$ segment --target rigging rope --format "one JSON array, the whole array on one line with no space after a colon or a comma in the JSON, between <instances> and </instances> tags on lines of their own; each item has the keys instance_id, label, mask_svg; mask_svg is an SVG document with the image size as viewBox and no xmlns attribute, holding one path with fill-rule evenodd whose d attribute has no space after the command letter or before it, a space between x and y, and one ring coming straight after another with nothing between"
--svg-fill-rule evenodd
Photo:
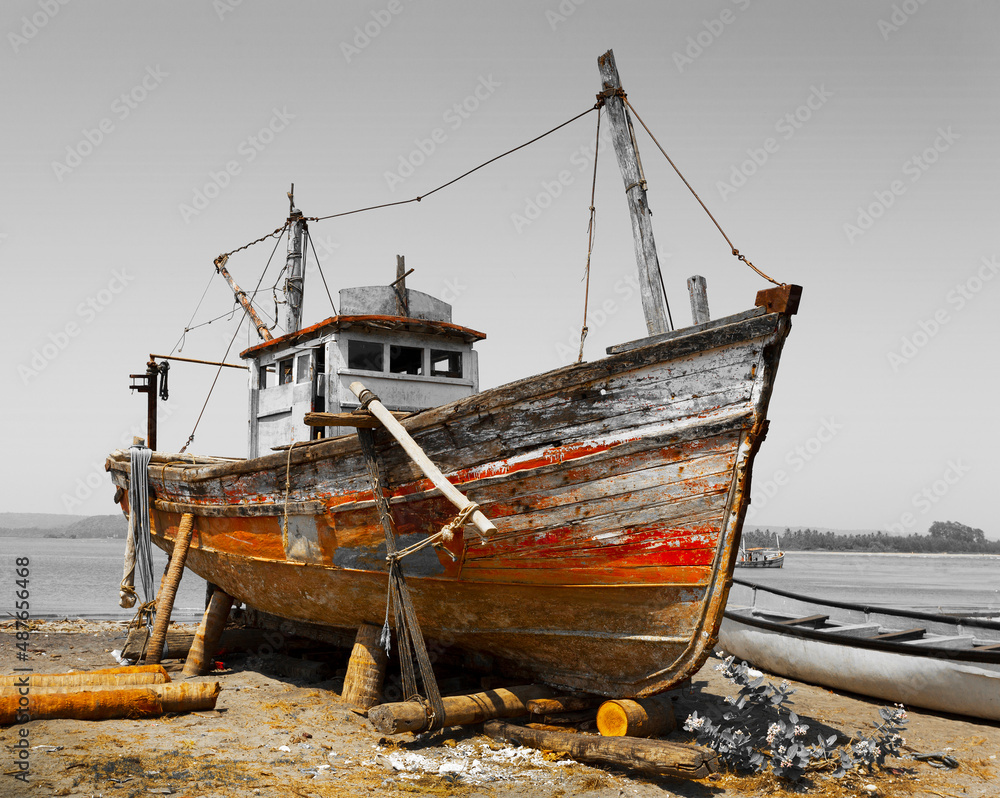
<instances>
[{"instance_id":1,"label":"rigging rope","mask_svg":"<svg viewBox=\"0 0 1000 798\"><path fill-rule=\"evenodd\" d=\"M307 226L306 231L306 237L311 248L312 248L317 265L319 271L334 314L338 316L336 308L321 266L320 261Z\"/></svg>"},{"instance_id":2,"label":"rigging rope","mask_svg":"<svg viewBox=\"0 0 1000 798\"><path fill-rule=\"evenodd\" d=\"M126 547L125 571L120 590L120 606L127 608L133 606L136 598L134 587L134 572L138 570L144 599L134 620L141 620L141 616L148 615L150 624L155 621L155 594L152 559L152 547L150 535L148 467L151 459L151 450L142 445L132 445L130 449L130 465L128 494L129 510L128 537Z\"/></svg>"},{"instance_id":3,"label":"rigging rope","mask_svg":"<svg viewBox=\"0 0 1000 798\"><path fill-rule=\"evenodd\" d=\"M202 418L226 360L233 344L242 326L242 322L247 318L248 314L244 308L244 314L236 328L218 368L205 400L192 430L186 442L181 448L179 453L183 454L194 439L196 431ZM256 295L259 289L268 268L281 240L279 236L265 268L262 272L257 285L251 297Z\"/></svg>"},{"instance_id":4,"label":"rigging rope","mask_svg":"<svg viewBox=\"0 0 1000 798\"><path fill-rule=\"evenodd\" d=\"M588 228L588 248L585 269L585 291L583 321L581 332L579 353L577 363L583 362L584 344L589 330L587 325L591 258L594 237L596 213L595 201L597 172L598 163L601 114L599 108L598 112L595 145L594 164L591 200L589 209L590 213Z\"/></svg>"},{"instance_id":5,"label":"rigging rope","mask_svg":"<svg viewBox=\"0 0 1000 798\"><path fill-rule=\"evenodd\" d=\"M774 284L779 286L784 285L754 266L732 243L721 226L666 152L637 112L625 94L621 91L621 97L624 103L632 112L669 163L710 218L729 245L733 255L745 263L759 275Z\"/></svg>"}]
</instances>

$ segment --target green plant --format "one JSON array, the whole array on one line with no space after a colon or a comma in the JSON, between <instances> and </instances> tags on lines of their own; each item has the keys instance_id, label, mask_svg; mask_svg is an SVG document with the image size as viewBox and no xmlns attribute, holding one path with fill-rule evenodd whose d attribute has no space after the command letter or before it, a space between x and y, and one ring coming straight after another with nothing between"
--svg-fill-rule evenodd
<instances>
[{"instance_id":1,"label":"green plant","mask_svg":"<svg viewBox=\"0 0 1000 798\"><path fill-rule=\"evenodd\" d=\"M815 744L807 745L806 738L809 728L787 705L793 692L785 681L778 686L765 681L763 675L744 662L737 663L734 657L728 657L716 668L740 690L735 697L725 697L727 708L713 718L693 711L683 728L696 734L698 742L717 751L722 762L736 771L763 772L769 768L776 776L795 782L812 766L833 761L837 777L858 766L870 770L883 764L887 755L897 755L904 740L899 734L907 720L902 706L879 709L882 722L871 736L860 735L851 745L837 748L837 735L817 735Z\"/></svg>"}]
</instances>

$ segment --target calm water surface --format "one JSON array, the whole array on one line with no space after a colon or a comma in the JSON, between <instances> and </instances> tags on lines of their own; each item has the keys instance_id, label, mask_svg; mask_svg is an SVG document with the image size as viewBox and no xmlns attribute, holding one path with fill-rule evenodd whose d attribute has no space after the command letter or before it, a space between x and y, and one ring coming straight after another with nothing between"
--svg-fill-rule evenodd
<instances>
[{"instance_id":1,"label":"calm water surface","mask_svg":"<svg viewBox=\"0 0 1000 798\"><path fill-rule=\"evenodd\" d=\"M736 569L737 578L819 597L926 610L995 609L1000 616L1000 556L879 554L811 552L787 552L783 569ZM133 611L118 607L118 593L125 545L123 540L77 540L0 538L0 616L14 611L15 558L29 556L32 617L131 619ZM204 607L205 582L188 570L180 583L172 619L188 622L200 618ZM158 581L166 562L165 554L154 547L154 575Z\"/></svg>"}]
</instances>

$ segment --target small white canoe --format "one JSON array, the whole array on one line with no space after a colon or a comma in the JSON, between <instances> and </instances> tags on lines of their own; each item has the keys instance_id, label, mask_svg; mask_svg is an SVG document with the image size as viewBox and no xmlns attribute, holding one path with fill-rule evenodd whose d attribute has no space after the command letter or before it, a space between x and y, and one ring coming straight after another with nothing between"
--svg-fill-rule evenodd
<instances>
[{"instance_id":1,"label":"small white canoe","mask_svg":"<svg viewBox=\"0 0 1000 798\"><path fill-rule=\"evenodd\" d=\"M765 671L796 680L865 695L909 706L1000 721L1000 623L987 619L926 613L816 599L735 579L721 626L719 642L723 649Z\"/></svg>"}]
</instances>

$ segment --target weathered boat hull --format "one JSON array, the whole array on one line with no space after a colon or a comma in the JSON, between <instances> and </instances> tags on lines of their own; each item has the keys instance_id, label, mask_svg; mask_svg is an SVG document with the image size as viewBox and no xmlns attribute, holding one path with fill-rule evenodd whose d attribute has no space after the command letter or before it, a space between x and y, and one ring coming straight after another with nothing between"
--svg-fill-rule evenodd
<instances>
[{"instance_id":1,"label":"weathered boat hull","mask_svg":"<svg viewBox=\"0 0 1000 798\"><path fill-rule=\"evenodd\" d=\"M733 589L720 632L719 645L726 651L769 673L914 707L1000 721L1000 624L988 620L900 611L835 602L825 602L758 587L753 598L742 583ZM838 625L826 626L822 618L837 618ZM798 618L806 623L791 623Z\"/></svg>"},{"instance_id":2,"label":"weathered boat hull","mask_svg":"<svg viewBox=\"0 0 1000 798\"><path fill-rule=\"evenodd\" d=\"M496 388L407 418L403 425L454 484L482 507L499 531L484 541L469 527L441 551L428 547L402 561L424 635L447 644L497 657L551 684L613 696L642 696L664 691L698 670L716 640L748 499L751 463L766 430L766 410L790 316L761 309L616 348L610 356ZM197 519L187 561L191 569L245 603L282 617L346 629L385 619L386 583L385 544L356 436L306 443L253 460L235 461L156 453L149 469L154 542L169 551L183 512ZM381 431L376 441L401 549L437 531L454 516L454 510ZM128 452L115 452L107 462L116 485L127 486Z\"/></svg>"}]
</instances>

